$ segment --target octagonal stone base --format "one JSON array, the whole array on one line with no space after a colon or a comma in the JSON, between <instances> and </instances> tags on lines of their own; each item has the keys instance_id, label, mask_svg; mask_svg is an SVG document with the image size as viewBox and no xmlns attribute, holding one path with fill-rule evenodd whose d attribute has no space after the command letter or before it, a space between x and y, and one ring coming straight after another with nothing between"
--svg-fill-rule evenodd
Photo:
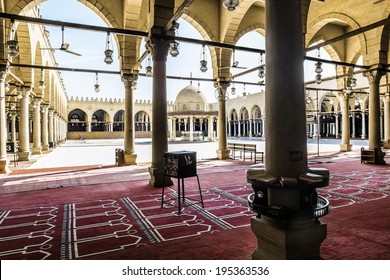
<instances>
[{"instance_id":1,"label":"octagonal stone base","mask_svg":"<svg viewBox=\"0 0 390 280\"><path fill-rule=\"evenodd\" d=\"M390 148L390 139L386 139L388 140L384 140L383 143L383 148L388 149Z\"/></svg>"},{"instance_id":2,"label":"octagonal stone base","mask_svg":"<svg viewBox=\"0 0 390 280\"><path fill-rule=\"evenodd\" d=\"M320 252L321 243L323 242L327 234L327 225L314 221L308 221L300 223L275 222L265 217L253 217L251 221L251 226L252 230L256 236L258 243L258 248L252 253L252 259L275 260L296 260L317 259L321 259Z\"/></svg>"},{"instance_id":3,"label":"octagonal stone base","mask_svg":"<svg viewBox=\"0 0 390 280\"><path fill-rule=\"evenodd\" d=\"M230 157L230 150L226 149L219 149L215 152L217 152L217 155L218 159L222 160L225 159L229 159Z\"/></svg>"},{"instance_id":4,"label":"octagonal stone base","mask_svg":"<svg viewBox=\"0 0 390 280\"><path fill-rule=\"evenodd\" d=\"M0 160L0 174L6 174L10 173L9 164L9 159L4 159L6 160Z\"/></svg>"},{"instance_id":5,"label":"octagonal stone base","mask_svg":"<svg viewBox=\"0 0 390 280\"><path fill-rule=\"evenodd\" d=\"M30 151L25 151L27 152L18 152L18 157L19 161L30 161L30 155L31 155Z\"/></svg>"},{"instance_id":6,"label":"octagonal stone base","mask_svg":"<svg viewBox=\"0 0 390 280\"><path fill-rule=\"evenodd\" d=\"M32 155L42 155L42 147L33 147L32 150Z\"/></svg>"},{"instance_id":7,"label":"octagonal stone base","mask_svg":"<svg viewBox=\"0 0 390 280\"><path fill-rule=\"evenodd\" d=\"M340 151L345 152L352 151L352 144L340 144Z\"/></svg>"},{"instance_id":8,"label":"octagonal stone base","mask_svg":"<svg viewBox=\"0 0 390 280\"><path fill-rule=\"evenodd\" d=\"M42 145L42 151L46 152L49 151L50 151L49 146L50 145Z\"/></svg>"},{"instance_id":9,"label":"octagonal stone base","mask_svg":"<svg viewBox=\"0 0 390 280\"><path fill-rule=\"evenodd\" d=\"M136 165L137 154L131 153L133 154L126 154L125 152L124 157L124 161L125 165Z\"/></svg>"},{"instance_id":10,"label":"octagonal stone base","mask_svg":"<svg viewBox=\"0 0 390 280\"><path fill-rule=\"evenodd\" d=\"M174 185L170 177L167 176L166 175L164 179L164 174L165 170L163 168L161 169L149 167L149 169L148 170L151 177L150 176L149 185L152 187L162 187L163 185L168 186Z\"/></svg>"}]
</instances>

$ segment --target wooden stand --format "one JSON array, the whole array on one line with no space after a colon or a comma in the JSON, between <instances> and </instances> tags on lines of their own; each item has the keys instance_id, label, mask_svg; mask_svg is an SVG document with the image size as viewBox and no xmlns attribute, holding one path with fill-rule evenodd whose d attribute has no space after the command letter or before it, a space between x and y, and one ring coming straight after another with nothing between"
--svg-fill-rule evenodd
<instances>
[{"instance_id":1,"label":"wooden stand","mask_svg":"<svg viewBox=\"0 0 390 280\"><path fill-rule=\"evenodd\" d=\"M204 206L202 194L200 186L199 178L197 174L196 167L196 152L178 151L180 152L168 152L164 154L165 161L165 165L164 182L166 177L170 177L177 178L178 180L177 200L178 214L181 214L181 210L182 206L188 206L196 204L201 203L204 209ZM190 201L187 203L185 203L186 199L184 189L184 178L195 177L196 175L197 179L200 197L200 201ZM164 199L165 184L163 182L162 192L161 207L162 209L165 203L173 199Z\"/></svg>"}]
</instances>

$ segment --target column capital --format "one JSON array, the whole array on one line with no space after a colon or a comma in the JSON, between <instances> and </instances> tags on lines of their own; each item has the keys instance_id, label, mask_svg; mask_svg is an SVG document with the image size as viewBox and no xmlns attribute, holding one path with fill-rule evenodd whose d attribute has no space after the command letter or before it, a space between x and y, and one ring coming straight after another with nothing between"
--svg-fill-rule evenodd
<instances>
[{"instance_id":1,"label":"column capital","mask_svg":"<svg viewBox=\"0 0 390 280\"><path fill-rule=\"evenodd\" d=\"M227 89L230 85L230 80L222 79L223 78L218 78L214 83L214 87L216 87L215 97L216 97L218 101L226 100L227 98Z\"/></svg>"},{"instance_id":2,"label":"column capital","mask_svg":"<svg viewBox=\"0 0 390 280\"><path fill-rule=\"evenodd\" d=\"M350 94L348 94L345 90L343 91L338 93L338 95L342 100L343 101L348 101L348 99Z\"/></svg>"},{"instance_id":3,"label":"column capital","mask_svg":"<svg viewBox=\"0 0 390 280\"><path fill-rule=\"evenodd\" d=\"M32 102L34 106L34 108L33 106L34 110L40 110L41 107L40 107L42 100L39 98L33 97L32 100Z\"/></svg>"},{"instance_id":4,"label":"column capital","mask_svg":"<svg viewBox=\"0 0 390 280\"><path fill-rule=\"evenodd\" d=\"M125 87L133 87L134 85L134 90L137 83L138 77L138 71L134 71L130 73L126 73L122 72L121 75L122 82L125 84Z\"/></svg>"},{"instance_id":5,"label":"column capital","mask_svg":"<svg viewBox=\"0 0 390 280\"><path fill-rule=\"evenodd\" d=\"M124 71L126 70L122 70L121 73L121 77L122 81L133 81L138 79L138 77L139 71L137 70L133 70L130 72Z\"/></svg>"},{"instance_id":6,"label":"column capital","mask_svg":"<svg viewBox=\"0 0 390 280\"><path fill-rule=\"evenodd\" d=\"M22 90L22 94L23 98L29 98L31 93L30 88L26 88Z\"/></svg>"},{"instance_id":7,"label":"column capital","mask_svg":"<svg viewBox=\"0 0 390 280\"><path fill-rule=\"evenodd\" d=\"M45 105L41 105L41 109L42 113L50 111L47 109L49 109L49 105L43 104Z\"/></svg>"},{"instance_id":8,"label":"column capital","mask_svg":"<svg viewBox=\"0 0 390 280\"><path fill-rule=\"evenodd\" d=\"M7 74L9 73L10 69L8 65L0 65L0 82L4 82Z\"/></svg>"},{"instance_id":9,"label":"column capital","mask_svg":"<svg viewBox=\"0 0 390 280\"><path fill-rule=\"evenodd\" d=\"M54 109L50 107L48 107L48 110L49 116L53 116L54 112Z\"/></svg>"},{"instance_id":10,"label":"column capital","mask_svg":"<svg viewBox=\"0 0 390 280\"><path fill-rule=\"evenodd\" d=\"M152 37L148 39L146 43L146 47L150 52L153 58L153 60L166 61L167 59L168 53L170 46L171 41L166 40L161 38L156 38Z\"/></svg>"},{"instance_id":11,"label":"column capital","mask_svg":"<svg viewBox=\"0 0 390 280\"><path fill-rule=\"evenodd\" d=\"M214 87L218 88L222 88L221 87L225 89L226 90L230 85L231 81L229 79L221 78L217 78L215 82L214 80Z\"/></svg>"},{"instance_id":12,"label":"column capital","mask_svg":"<svg viewBox=\"0 0 390 280\"><path fill-rule=\"evenodd\" d=\"M369 70L365 72L361 73L364 74L362 75L368 78L370 84L371 83L379 83L382 76L386 74L386 72L381 69L377 68L374 69L370 70Z\"/></svg>"}]
</instances>

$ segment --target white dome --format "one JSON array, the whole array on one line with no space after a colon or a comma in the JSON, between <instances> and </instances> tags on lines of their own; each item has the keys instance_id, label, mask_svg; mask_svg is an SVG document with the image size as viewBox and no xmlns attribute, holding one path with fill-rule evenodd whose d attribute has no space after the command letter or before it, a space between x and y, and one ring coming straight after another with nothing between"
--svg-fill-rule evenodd
<instances>
[{"instance_id":1,"label":"white dome","mask_svg":"<svg viewBox=\"0 0 390 280\"><path fill-rule=\"evenodd\" d=\"M206 100L202 92L198 92L198 88L191 84L180 91L177 96L175 102L176 107L176 111L180 112L183 111L203 111L205 110Z\"/></svg>"}]
</instances>

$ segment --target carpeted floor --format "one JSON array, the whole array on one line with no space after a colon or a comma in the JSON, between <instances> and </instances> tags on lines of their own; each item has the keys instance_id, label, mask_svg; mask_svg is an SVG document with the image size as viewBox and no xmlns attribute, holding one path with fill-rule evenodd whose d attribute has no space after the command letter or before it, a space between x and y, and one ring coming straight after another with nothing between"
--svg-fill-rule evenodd
<instances>
[{"instance_id":1,"label":"carpeted floor","mask_svg":"<svg viewBox=\"0 0 390 280\"><path fill-rule=\"evenodd\" d=\"M205 205L204 209L198 204L186 207L181 215L177 215L177 209L167 205L161 210L161 190L148 187L148 175L145 167L128 167L94 168L75 170L35 170L0 178L0 259L249 259L257 244L249 225L253 214L247 207L246 200L252 189L246 182L245 169L260 166L238 161L204 161L197 166L202 187ZM332 212L320 220L328 225L328 236L320 249L324 259L390 259L390 223L388 216L390 201L390 171L387 166L362 165L358 160L339 161L327 160L311 164L329 168L331 172L330 185L318 192L330 200ZM199 197L195 178L187 178L186 183L186 196L195 202ZM167 194L171 199L176 197L175 186Z\"/></svg>"}]
</instances>

